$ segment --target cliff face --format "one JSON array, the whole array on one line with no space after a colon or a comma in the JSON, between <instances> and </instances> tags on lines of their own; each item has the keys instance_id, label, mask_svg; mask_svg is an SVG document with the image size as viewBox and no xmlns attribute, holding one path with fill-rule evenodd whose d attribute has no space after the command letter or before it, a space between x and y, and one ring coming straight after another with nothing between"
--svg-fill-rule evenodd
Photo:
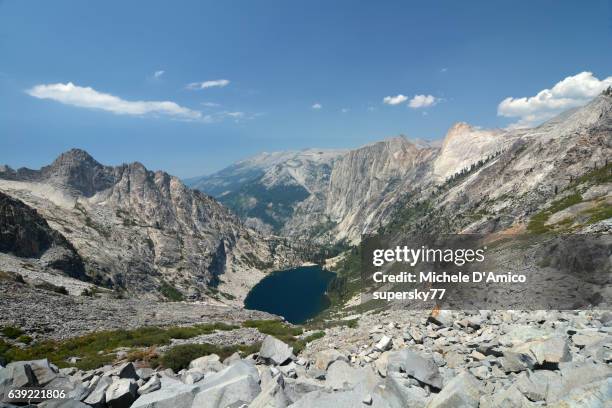
<instances>
[{"instance_id":1,"label":"cliff face","mask_svg":"<svg viewBox=\"0 0 612 408\"><path fill-rule=\"evenodd\" d=\"M459 122L452 126L447 133L445 137L439 153L434 160L433 169L433 176L436 181L443 181L465 168L470 166L478 161L495 155L509 146L515 138L512 133L499 129L490 130L477 128L463 122Z\"/></svg>"},{"instance_id":2,"label":"cliff face","mask_svg":"<svg viewBox=\"0 0 612 408\"><path fill-rule=\"evenodd\" d=\"M33 209L23 203L0 192L0 252L9 253L21 258L36 258L41 260L43 264L49 267L61 270L72 277L85 278L82 260L73 247L60 233L50 228L46 221Z\"/></svg>"},{"instance_id":3,"label":"cliff face","mask_svg":"<svg viewBox=\"0 0 612 408\"><path fill-rule=\"evenodd\" d=\"M21 169L16 171L9 169L0 174L0 190L22 200L37 210L53 228L63 233L83 258L89 278L98 283L137 293L157 294L163 288L174 287L192 300L212 296L225 296L226 301L243 298L251 287L264 276L264 271L296 263L297 259L279 238L265 238L244 226L237 217L211 197L187 188L180 180L161 171L151 172L138 162L114 167L102 165L82 150L72 150L63 154L51 165L38 170Z\"/></svg>"}]
</instances>

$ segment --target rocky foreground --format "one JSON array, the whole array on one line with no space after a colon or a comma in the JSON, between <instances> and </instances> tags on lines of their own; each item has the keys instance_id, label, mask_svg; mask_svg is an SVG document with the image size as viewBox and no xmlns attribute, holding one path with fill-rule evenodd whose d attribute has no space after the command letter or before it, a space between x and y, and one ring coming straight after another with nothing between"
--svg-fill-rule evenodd
<instances>
[{"instance_id":1,"label":"rocky foreground","mask_svg":"<svg viewBox=\"0 0 612 408\"><path fill-rule=\"evenodd\" d=\"M597 311L541 312L491 311L460 312L440 311L430 315L420 312L393 311L380 314L362 314L357 328L343 327L327 328L325 337L310 344L298 357L290 346L271 336L265 338L258 353L247 356L234 355L222 361L214 354L192 360L188 368L177 373L162 367L153 370L135 362L118 361L115 365L88 371L79 371L75 368L59 369L45 360L13 362L0 370L0 401L7 401L10 388L34 386L50 389L65 389L67 399L42 401L40 407L93 407L97 408L158 407L178 408L187 407L457 407L607 407L612 399L612 313Z\"/></svg>"}]
</instances>

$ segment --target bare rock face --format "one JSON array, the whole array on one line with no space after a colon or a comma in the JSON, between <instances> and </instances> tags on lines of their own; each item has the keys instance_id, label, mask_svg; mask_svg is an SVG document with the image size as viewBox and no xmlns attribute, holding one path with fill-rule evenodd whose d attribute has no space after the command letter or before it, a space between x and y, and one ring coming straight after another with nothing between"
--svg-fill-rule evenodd
<instances>
[{"instance_id":1,"label":"bare rock face","mask_svg":"<svg viewBox=\"0 0 612 408\"><path fill-rule=\"evenodd\" d=\"M0 174L0 190L21 200L38 211L53 229L62 233L83 258L87 276L96 283L142 294L160 293L168 297L198 299L219 293L229 301L242 299L253 285L264 276L264 271L292 264L297 260L281 239L265 238L244 226L237 217L211 197L187 188L179 179L161 171L151 172L138 162L114 167L102 165L82 150L74 149L63 154L51 165L38 170L8 170Z\"/></svg>"},{"instance_id":2,"label":"bare rock face","mask_svg":"<svg viewBox=\"0 0 612 408\"><path fill-rule=\"evenodd\" d=\"M474 127L464 122L459 122L452 126L447 133L439 153L434 161L433 170L434 179L438 181L444 181L449 177L467 167L468 168L473 164L491 157L505 149L515 139L509 132L499 129L482 129Z\"/></svg>"},{"instance_id":3,"label":"bare rock face","mask_svg":"<svg viewBox=\"0 0 612 408\"><path fill-rule=\"evenodd\" d=\"M50 228L47 222L36 211L20 201L12 198L0 192L0 252L11 253L19 257L30 258L41 258L47 266L61 270L73 277L84 277L84 268L81 258L62 234Z\"/></svg>"},{"instance_id":4,"label":"bare rock face","mask_svg":"<svg viewBox=\"0 0 612 408\"><path fill-rule=\"evenodd\" d=\"M375 218L394 200L394 191L404 185L412 183L422 177L422 173L438 149L412 142L403 137L397 137L363 147L348 153L334 166L326 199L326 212L337 225L338 238L359 239L362 233L377 229L384 221Z\"/></svg>"}]
</instances>

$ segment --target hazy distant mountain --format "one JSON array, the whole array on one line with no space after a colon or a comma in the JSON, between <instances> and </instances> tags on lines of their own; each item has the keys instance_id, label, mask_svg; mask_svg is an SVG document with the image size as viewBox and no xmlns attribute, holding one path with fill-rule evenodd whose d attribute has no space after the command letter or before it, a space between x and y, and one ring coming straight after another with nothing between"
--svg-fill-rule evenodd
<instances>
[{"instance_id":1,"label":"hazy distant mountain","mask_svg":"<svg viewBox=\"0 0 612 408\"><path fill-rule=\"evenodd\" d=\"M188 180L185 182L191 187L212 195L239 215L250 225L268 233L281 231L284 225L292 216L297 204L312 195L320 194L322 189L327 185L334 161L346 152L342 150L309 149L300 151L264 153L234 164L212 175Z\"/></svg>"},{"instance_id":2,"label":"hazy distant mountain","mask_svg":"<svg viewBox=\"0 0 612 408\"><path fill-rule=\"evenodd\" d=\"M174 288L193 300L224 292L227 299L241 299L255 283L263 277L265 271L295 263L296 259L280 239L263 237L248 228L233 214L211 197L186 187L180 180L161 171L151 172L138 162L114 167L101 165L83 150L73 149L61 155L50 165L38 170L23 169L15 170L4 166L0 172L0 191L25 203L43 217L49 226L67 239L83 260L87 277L98 284L121 288L134 293L175 293Z\"/></svg>"}]
</instances>

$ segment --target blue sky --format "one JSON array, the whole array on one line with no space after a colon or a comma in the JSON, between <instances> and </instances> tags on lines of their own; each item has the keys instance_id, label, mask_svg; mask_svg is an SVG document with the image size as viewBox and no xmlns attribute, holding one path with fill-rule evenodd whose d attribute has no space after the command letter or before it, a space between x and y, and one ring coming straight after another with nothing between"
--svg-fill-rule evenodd
<instances>
[{"instance_id":1,"label":"blue sky","mask_svg":"<svg viewBox=\"0 0 612 408\"><path fill-rule=\"evenodd\" d=\"M111 164L134 161L184 177L209 173L257 152L315 147L330 148L354 147L398 134L427 139L440 139L454 122L463 121L486 128L536 124L563 107L578 106L612 81L612 7L610 1L430 1L186 1L108 1L103 2L0 0L0 163L38 168L72 146L86 149L101 162Z\"/></svg>"}]
</instances>

